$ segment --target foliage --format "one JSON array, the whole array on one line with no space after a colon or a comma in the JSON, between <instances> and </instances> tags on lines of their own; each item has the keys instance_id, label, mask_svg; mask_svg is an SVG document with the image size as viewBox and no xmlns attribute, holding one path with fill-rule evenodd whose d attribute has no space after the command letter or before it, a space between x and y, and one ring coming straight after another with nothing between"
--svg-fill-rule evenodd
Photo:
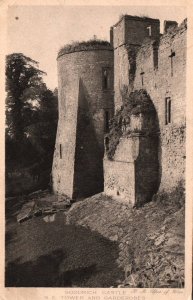
<instances>
[{"instance_id":1,"label":"foliage","mask_svg":"<svg viewBox=\"0 0 193 300\"><path fill-rule=\"evenodd\" d=\"M6 107L6 171L7 175L14 170L23 174L26 174L26 168L29 168L28 173L37 178L47 170L48 174L51 170L52 160L54 148L58 114L57 101L57 89L53 92L47 88L42 78L45 73L38 69L38 63L30 58L20 53L14 53L6 57L6 90L7 92Z\"/></svg>"},{"instance_id":2,"label":"foliage","mask_svg":"<svg viewBox=\"0 0 193 300\"><path fill-rule=\"evenodd\" d=\"M102 40L98 39L91 39L91 40L79 42L80 41L74 41L70 44L68 44L63 47L59 50L58 57L64 54L78 51L82 51L100 49L112 49L112 48L109 42L107 41Z\"/></svg>"},{"instance_id":3,"label":"foliage","mask_svg":"<svg viewBox=\"0 0 193 300\"><path fill-rule=\"evenodd\" d=\"M48 164L52 164L52 158L54 149L58 115L57 108L57 97L53 95L53 92L48 89L43 92L40 98L40 106L38 112L38 117L36 122L32 123L27 126L26 131L28 136L28 140L30 141L37 153L40 159L47 160Z\"/></svg>"},{"instance_id":4,"label":"foliage","mask_svg":"<svg viewBox=\"0 0 193 300\"><path fill-rule=\"evenodd\" d=\"M149 96L145 90L141 89L142 90L137 90L128 94L127 91L126 87L123 88L122 98L123 104L120 110L117 111L113 119L111 120L110 125L110 131L107 135L108 141L108 148L106 152L109 159L112 159L115 152L120 139L124 133L123 133L122 129L123 125L125 127L130 125L130 119L131 115L137 115L141 113L143 114L150 113L155 113L155 109L153 105ZM127 130L126 134L130 134L132 132Z\"/></svg>"},{"instance_id":5,"label":"foliage","mask_svg":"<svg viewBox=\"0 0 193 300\"><path fill-rule=\"evenodd\" d=\"M25 56L21 53L14 53L6 56L6 89L7 93L6 104L6 115L7 119L8 133L17 143L21 142L25 135L25 127L30 121L36 113L37 106L34 106L34 102L38 101L39 103L39 98L43 90L45 90L45 86L42 80L42 75L46 73L38 69L38 63L30 58Z\"/></svg>"}]
</instances>

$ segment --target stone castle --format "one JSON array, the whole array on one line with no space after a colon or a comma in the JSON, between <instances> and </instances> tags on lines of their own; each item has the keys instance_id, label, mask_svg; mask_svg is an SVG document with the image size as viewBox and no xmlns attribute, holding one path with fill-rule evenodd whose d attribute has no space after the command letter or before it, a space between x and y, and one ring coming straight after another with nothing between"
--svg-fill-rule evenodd
<instances>
[{"instance_id":1,"label":"stone castle","mask_svg":"<svg viewBox=\"0 0 193 300\"><path fill-rule=\"evenodd\" d=\"M65 46L58 54L58 66L59 118L52 172L53 188L54 192L66 195L74 199L86 197L103 191L108 195L134 205L142 204L151 200L156 193L172 191L179 183L184 182L185 172L185 110L186 88L186 43L187 23L186 19L180 26L174 21L164 21L164 33L160 35L160 20L150 18L125 15L110 29L110 43L96 40Z\"/></svg>"}]
</instances>

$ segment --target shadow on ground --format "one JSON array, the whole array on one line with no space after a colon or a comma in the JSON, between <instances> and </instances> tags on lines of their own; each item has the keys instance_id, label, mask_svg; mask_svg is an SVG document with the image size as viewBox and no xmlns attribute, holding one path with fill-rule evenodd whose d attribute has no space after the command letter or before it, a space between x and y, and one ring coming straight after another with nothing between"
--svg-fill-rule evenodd
<instances>
[{"instance_id":1,"label":"shadow on ground","mask_svg":"<svg viewBox=\"0 0 193 300\"><path fill-rule=\"evenodd\" d=\"M108 287L114 285L118 282L123 279L123 274L118 267L116 261L118 257L118 244L109 240L97 233L91 231L81 226L69 225L65 225L65 215L62 213L58 213L48 222L41 218L35 218L27 221L21 224L17 224L13 216L10 220L7 226L6 243L6 260L5 287Z\"/></svg>"}]
</instances>

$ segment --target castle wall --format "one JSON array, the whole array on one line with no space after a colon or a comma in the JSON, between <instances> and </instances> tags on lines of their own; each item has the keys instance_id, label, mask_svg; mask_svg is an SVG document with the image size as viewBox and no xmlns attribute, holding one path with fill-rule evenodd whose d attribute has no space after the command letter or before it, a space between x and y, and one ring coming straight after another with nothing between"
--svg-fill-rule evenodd
<instances>
[{"instance_id":1,"label":"castle wall","mask_svg":"<svg viewBox=\"0 0 193 300\"><path fill-rule=\"evenodd\" d=\"M176 186L180 180L184 180L185 166L185 114L186 81L186 25L182 24L173 34L167 34L161 37L158 54L158 64L155 68L154 61L154 53L152 44L143 45L137 54L136 65L136 74L134 84L134 89L146 89L154 104L158 115L160 132L160 168L161 183L160 190L170 190ZM166 125L166 98L171 98L171 122ZM171 68L171 49L175 54L172 59L173 66ZM142 86L141 69L144 73Z\"/></svg>"},{"instance_id":2,"label":"castle wall","mask_svg":"<svg viewBox=\"0 0 193 300\"><path fill-rule=\"evenodd\" d=\"M150 113L147 117L147 129L141 122L139 114L131 116L129 127L133 127L132 135L123 135L119 143L112 161L104 158L104 186L105 193L118 199L123 200L127 199L132 205L149 201L153 194L157 192L158 187L160 183L159 191L170 191L177 186L180 181L184 180L185 168L185 108L186 86L186 22L175 28L171 31L168 27L176 22L167 21L167 33L160 37L160 21L155 19L124 16L111 30L111 45L113 42L114 52L110 49L91 49L62 54L58 59L59 87L59 120L53 166L53 187L55 192L66 194L72 198L84 197L94 194L103 190L103 175L104 135L108 130L108 120L124 103L124 94L128 88L128 92L146 90L156 110L153 119ZM104 69L110 75L104 84ZM154 132L149 135L148 127L154 126ZM140 131L139 137L134 134Z\"/></svg>"},{"instance_id":3,"label":"castle wall","mask_svg":"<svg viewBox=\"0 0 193 300\"><path fill-rule=\"evenodd\" d=\"M151 200L153 194L164 191L169 192L173 190L179 183L185 179L185 159L186 155L185 142L185 118L186 106L185 102L186 96L186 21L172 30L168 30L163 36L159 38L159 24L155 22L151 38L145 38L146 24L142 18L138 25L129 18L125 23L124 19L115 25L113 34L114 38L114 51L115 111L119 110L124 103L123 92L128 85L128 91L142 90L146 90L152 101L156 111L156 117L159 123L155 127L155 137L140 136L137 143L138 147L138 153L135 159L129 161L123 155L119 158L120 153L128 153L133 154L133 150L136 145L136 140L132 147L126 141L120 140L115 153L113 160L104 159L105 175L105 192L117 198L127 198L131 203L136 204L144 203ZM141 46L133 45L133 43L141 43ZM131 173L125 173L125 179L122 171ZM127 136L127 140L132 138ZM120 161L122 165L120 169Z\"/></svg>"},{"instance_id":4,"label":"castle wall","mask_svg":"<svg viewBox=\"0 0 193 300\"><path fill-rule=\"evenodd\" d=\"M159 20L155 19L134 17L130 16L125 16L113 27L113 31L114 61L114 83L115 95L114 99L115 103L115 110L121 109L122 101L122 95L123 87L126 86L131 85L134 77L129 75L135 72L135 55L133 55L139 48L141 46L145 39L159 39L160 28L160 24Z\"/></svg>"},{"instance_id":5,"label":"castle wall","mask_svg":"<svg viewBox=\"0 0 193 300\"><path fill-rule=\"evenodd\" d=\"M157 193L159 185L159 173L158 150L158 136L139 136L139 151L138 156L135 161L135 204L138 205L143 204L148 202L152 199L153 195Z\"/></svg>"},{"instance_id":6,"label":"castle wall","mask_svg":"<svg viewBox=\"0 0 193 300\"><path fill-rule=\"evenodd\" d=\"M129 163L125 163L124 161L112 161L105 159L104 160L104 171L105 169L104 178L104 190L105 194L119 201L124 202L131 205L132 207L135 203L135 166L133 162ZM129 186L128 184L129 181Z\"/></svg>"},{"instance_id":7,"label":"castle wall","mask_svg":"<svg viewBox=\"0 0 193 300\"><path fill-rule=\"evenodd\" d=\"M114 198L120 201L125 202L133 206L135 203L135 160L138 155L139 149L139 140L137 136L133 138L122 138L119 143L117 147L115 155L113 160L109 160L106 156L104 159L104 190L105 194Z\"/></svg>"},{"instance_id":8,"label":"castle wall","mask_svg":"<svg viewBox=\"0 0 193 300\"><path fill-rule=\"evenodd\" d=\"M121 18L113 27L113 45L115 49L120 46L124 44L131 45L136 45L140 46L143 42L145 38L149 38L150 37L153 39L157 39L159 38L160 30L160 21L157 19L148 18L144 17L144 18L126 15Z\"/></svg>"},{"instance_id":9,"label":"castle wall","mask_svg":"<svg viewBox=\"0 0 193 300\"><path fill-rule=\"evenodd\" d=\"M158 191L158 163L157 144L158 140L156 136L152 137L138 135L133 133L132 136L122 137L117 147L113 160L109 160L106 156L104 159L104 193L120 201L125 202L133 206L145 203L151 200L153 195Z\"/></svg>"},{"instance_id":10,"label":"castle wall","mask_svg":"<svg viewBox=\"0 0 193 300\"><path fill-rule=\"evenodd\" d=\"M129 84L129 69L130 67L128 57L128 52L125 45L123 45L115 49L114 50L114 87L115 93L114 97L115 105L115 110L121 109L120 108L122 104L122 93L124 86L128 86Z\"/></svg>"},{"instance_id":11,"label":"castle wall","mask_svg":"<svg viewBox=\"0 0 193 300\"><path fill-rule=\"evenodd\" d=\"M110 117L113 113L113 51L109 50L99 50L82 51L65 54L58 58L59 96L59 117L58 128L53 166L53 186L55 192L66 194L70 197L76 197L81 196L85 193L90 194L103 190L103 167L102 160L104 149L105 113L108 112ZM103 89L102 73L104 67L109 69L108 89ZM62 158L60 153L62 149Z\"/></svg>"},{"instance_id":12,"label":"castle wall","mask_svg":"<svg viewBox=\"0 0 193 300\"><path fill-rule=\"evenodd\" d=\"M137 54L136 65L136 73L134 85L134 89L146 89L153 101L157 111L160 122L160 128L164 128L165 124L165 98L170 96L173 101L172 106L172 124L179 125L185 123L185 101L186 79L186 30L184 26L182 26L181 30L172 35L166 35L161 38L158 53L158 67L154 68L153 49L152 44L143 45ZM171 49L176 55L172 58L173 62L173 75L171 75L171 58L169 57L171 54ZM142 69L144 73L143 78L143 84L142 86L141 71Z\"/></svg>"},{"instance_id":13,"label":"castle wall","mask_svg":"<svg viewBox=\"0 0 193 300\"><path fill-rule=\"evenodd\" d=\"M76 126L77 114L78 100L79 86L79 82L77 77L73 76L71 78L67 77L71 82L68 86L68 95L65 91L63 87L67 88L67 85L63 86L63 81L61 77L59 77L58 87L59 107L59 115L57 131L55 147L54 156L53 160L52 173L53 191L58 193L67 195L72 196L73 192L74 172L74 163L76 143ZM60 73L63 71L60 65L58 67ZM67 99L69 103L67 107Z\"/></svg>"},{"instance_id":14,"label":"castle wall","mask_svg":"<svg viewBox=\"0 0 193 300\"><path fill-rule=\"evenodd\" d=\"M143 42L145 38L157 39L159 38L160 30L160 22L158 19L134 17L130 16L125 16L125 40L127 44L135 45L139 45L140 46Z\"/></svg>"}]
</instances>

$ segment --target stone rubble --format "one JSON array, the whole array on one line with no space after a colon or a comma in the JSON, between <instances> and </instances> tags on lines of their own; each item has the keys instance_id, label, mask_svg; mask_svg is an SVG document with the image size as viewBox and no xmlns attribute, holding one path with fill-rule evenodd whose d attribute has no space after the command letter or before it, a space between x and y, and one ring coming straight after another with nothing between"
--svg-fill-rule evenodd
<instances>
[{"instance_id":1,"label":"stone rubble","mask_svg":"<svg viewBox=\"0 0 193 300\"><path fill-rule=\"evenodd\" d=\"M71 204L72 204L69 198L65 196L61 196L57 198L55 195L50 195L47 190L45 191L39 190L30 194L29 194L26 201L22 207L18 215L17 216L17 223L21 223L28 220L33 217L36 217L55 214L59 211L64 211L70 208Z\"/></svg>"},{"instance_id":2,"label":"stone rubble","mask_svg":"<svg viewBox=\"0 0 193 300\"><path fill-rule=\"evenodd\" d=\"M20 212L17 217L17 222L20 223L21 223L27 220L32 217L32 214L34 210L35 206L35 201L32 201L25 203L22 208Z\"/></svg>"},{"instance_id":3,"label":"stone rubble","mask_svg":"<svg viewBox=\"0 0 193 300\"><path fill-rule=\"evenodd\" d=\"M80 202L74 204L66 213L66 220L67 224L74 224L86 227L101 234L105 237L118 244L119 248L119 256L116 263L125 271L125 280L118 287L147 287L151 288L156 287L175 287L179 288L183 287L184 279L184 207L177 209L166 207L160 207L157 203L153 202L147 204L141 208L137 209L133 209L108 197L103 194L98 194Z\"/></svg>"}]
</instances>

